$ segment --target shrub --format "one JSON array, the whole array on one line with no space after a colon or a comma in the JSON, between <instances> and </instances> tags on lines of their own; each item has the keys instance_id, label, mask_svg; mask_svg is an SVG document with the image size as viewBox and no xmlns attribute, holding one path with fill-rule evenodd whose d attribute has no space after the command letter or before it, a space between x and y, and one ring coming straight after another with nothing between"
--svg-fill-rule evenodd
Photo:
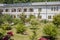
<instances>
[{"instance_id":1,"label":"shrub","mask_svg":"<svg viewBox=\"0 0 60 40\"><path fill-rule=\"evenodd\" d=\"M20 19L21 19L24 24L26 20L26 18L27 16L23 13L21 14L20 15Z\"/></svg>"},{"instance_id":2,"label":"shrub","mask_svg":"<svg viewBox=\"0 0 60 40\"><path fill-rule=\"evenodd\" d=\"M53 22L56 26L60 25L60 14L58 14L53 17Z\"/></svg>"},{"instance_id":3,"label":"shrub","mask_svg":"<svg viewBox=\"0 0 60 40\"><path fill-rule=\"evenodd\" d=\"M16 29L18 34L19 33L24 34L24 33L26 30L26 29L25 25L21 24L17 24Z\"/></svg>"},{"instance_id":4,"label":"shrub","mask_svg":"<svg viewBox=\"0 0 60 40\"><path fill-rule=\"evenodd\" d=\"M40 22L44 23L48 23L49 21L45 19L40 21Z\"/></svg>"},{"instance_id":5,"label":"shrub","mask_svg":"<svg viewBox=\"0 0 60 40\"><path fill-rule=\"evenodd\" d=\"M3 38L3 34L1 32L0 34L0 40L4 39Z\"/></svg>"},{"instance_id":6,"label":"shrub","mask_svg":"<svg viewBox=\"0 0 60 40\"><path fill-rule=\"evenodd\" d=\"M11 30L13 28L9 26L10 27L6 27L5 30Z\"/></svg>"},{"instance_id":7,"label":"shrub","mask_svg":"<svg viewBox=\"0 0 60 40\"><path fill-rule=\"evenodd\" d=\"M29 16L29 20L37 18L35 16L35 15L30 14Z\"/></svg>"},{"instance_id":8,"label":"shrub","mask_svg":"<svg viewBox=\"0 0 60 40\"><path fill-rule=\"evenodd\" d=\"M0 30L0 40L2 40L6 32L5 30L1 29Z\"/></svg>"},{"instance_id":9,"label":"shrub","mask_svg":"<svg viewBox=\"0 0 60 40\"><path fill-rule=\"evenodd\" d=\"M31 25L38 25L39 23L39 21L35 19L32 19L30 22Z\"/></svg>"},{"instance_id":10,"label":"shrub","mask_svg":"<svg viewBox=\"0 0 60 40\"><path fill-rule=\"evenodd\" d=\"M19 23L23 24L22 20L15 18L13 20L14 25L15 25Z\"/></svg>"},{"instance_id":11,"label":"shrub","mask_svg":"<svg viewBox=\"0 0 60 40\"><path fill-rule=\"evenodd\" d=\"M11 30L12 28L10 24L9 23L6 23L2 24L2 27L0 27L4 30Z\"/></svg>"},{"instance_id":12,"label":"shrub","mask_svg":"<svg viewBox=\"0 0 60 40\"><path fill-rule=\"evenodd\" d=\"M57 33L57 28L54 24L50 23L49 23L45 25L43 29L43 34L44 32L47 36L51 36L52 38L52 39L56 37Z\"/></svg>"}]
</instances>

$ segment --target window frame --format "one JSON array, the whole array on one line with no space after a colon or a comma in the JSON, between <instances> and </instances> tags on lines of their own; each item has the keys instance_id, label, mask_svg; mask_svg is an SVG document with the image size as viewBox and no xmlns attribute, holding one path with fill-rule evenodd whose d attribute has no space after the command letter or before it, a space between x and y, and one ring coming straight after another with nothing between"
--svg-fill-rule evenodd
<instances>
[{"instance_id":1,"label":"window frame","mask_svg":"<svg viewBox=\"0 0 60 40\"><path fill-rule=\"evenodd\" d=\"M11 9L11 12L16 12L16 11L15 7L14 9Z\"/></svg>"},{"instance_id":2,"label":"window frame","mask_svg":"<svg viewBox=\"0 0 60 40\"><path fill-rule=\"evenodd\" d=\"M42 10L42 8L38 8L38 12L41 12Z\"/></svg>"},{"instance_id":3,"label":"window frame","mask_svg":"<svg viewBox=\"0 0 60 40\"><path fill-rule=\"evenodd\" d=\"M23 12L27 12L27 8L25 8L24 7Z\"/></svg>"},{"instance_id":4,"label":"window frame","mask_svg":"<svg viewBox=\"0 0 60 40\"><path fill-rule=\"evenodd\" d=\"M22 10L23 9L19 8L18 7L17 12L22 12Z\"/></svg>"},{"instance_id":5,"label":"window frame","mask_svg":"<svg viewBox=\"0 0 60 40\"><path fill-rule=\"evenodd\" d=\"M33 8L29 8L29 12L33 12L35 10Z\"/></svg>"},{"instance_id":6,"label":"window frame","mask_svg":"<svg viewBox=\"0 0 60 40\"><path fill-rule=\"evenodd\" d=\"M50 15L48 15L48 19L52 19L52 16Z\"/></svg>"},{"instance_id":7,"label":"window frame","mask_svg":"<svg viewBox=\"0 0 60 40\"><path fill-rule=\"evenodd\" d=\"M51 9L51 11L58 11L58 9L59 11L58 6L52 6Z\"/></svg>"},{"instance_id":8,"label":"window frame","mask_svg":"<svg viewBox=\"0 0 60 40\"><path fill-rule=\"evenodd\" d=\"M9 9L5 9L5 12L9 12Z\"/></svg>"}]
</instances>

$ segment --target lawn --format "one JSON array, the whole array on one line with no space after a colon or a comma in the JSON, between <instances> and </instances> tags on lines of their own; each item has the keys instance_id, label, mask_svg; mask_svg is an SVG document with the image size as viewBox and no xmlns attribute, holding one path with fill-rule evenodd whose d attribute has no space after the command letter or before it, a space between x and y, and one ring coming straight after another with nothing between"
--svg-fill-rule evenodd
<instances>
[{"instance_id":1,"label":"lawn","mask_svg":"<svg viewBox=\"0 0 60 40\"><path fill-rule=\"evenodd\" d=\"M14 25L12 30L9 31L13 31L14 35L12 38L15 40L30 40L30 38L32 35L33 34L31 29L29 28L31 27L27 27L27 32L26 30L27 34L27 35L18 34L17 35L16 30ZM37 35L36 37L39 39L43 34L42 30L44 25L42 24L38 27L40 28L36 31Z\"/></svg>"}]
</instances>

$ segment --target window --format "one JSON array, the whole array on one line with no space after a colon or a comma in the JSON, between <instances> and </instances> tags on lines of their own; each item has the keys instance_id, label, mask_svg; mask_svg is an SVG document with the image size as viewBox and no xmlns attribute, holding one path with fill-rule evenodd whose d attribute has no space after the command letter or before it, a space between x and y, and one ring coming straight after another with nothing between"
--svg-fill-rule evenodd
<instances>
[{"instance_id":1,"label":"window","mask_svg":"<svg viewBox=\"0 0 60 40\"><path fill-rule=\"evenodd\" d=\"M51 16L48 16L48 19L51 19Z\"/></svg>"},{"instance_id":2,"label":"window","mask_svg":"<svg viewBox=\"0 0 60 40\"><path fill-rule=\"evenodd\" d=\"M58 7L56 9L58 12Z\"/></svg>"},{"instance_id":3,"label":"window","mask_svg":"<svg viewBox=\"0 0 60 40\"><path fill-rule=\"evenodd\" d=\"M0 12L3 12L3 9L0 9Z\"/></svg>"},{"instance_id":4,"label":"window","mask_svg":"<svg viewBox=\"0 0 60 40\"><path fill-rule=\"evenodd\" d=\"M23 12L27 12L27 7L26 9L25 7Z\"/></svg>"},{"instance_id":5,"label":"window","mask_svg":"<svg viewBox=\"0 0 60 40\"><path fill-rule=\"evenodd\" d=\"M21 8L16 9L19 11L17 12L21 12Z\"/></svg>"},{"instance_id":6,"label":"window","mask_svg":"<svg viewBox=\"0 0 60 40\"><path fill-rule=\"evenodd\" d=\"M38 8L39 13L41 10L41 8Z\"/></svg>"},{"instance_id":7,"label":"window","mask_svg":"<svg viewBox=\"0 0 60 40\"><path fill-rule=\"evenodd\" d=\"M5 8L5 12L8 12L10 10L6 9Z\"/></svg>"},{"instance_id":8,"label":"window","mask_svg":"<svg viewBox=\"0 0 60 40\"><path fill-rule=\"evenodd\" d=\"M30 7L29 12L33 12L33 8L31 8Z\"/></svg>"},{"instance_id":9,"label":"window","mask_svg":"<svg viewBox=\"0 0 60 40\"><path fill-rule=\"evenodd\" d=\"M51 7L51 10L54 11L58 11L58 7Z\"/></svg>"},{"instance_id":10,"label":"window","mask_svg":"<svg viewBox=\"0 0 60 40\"><path fill-rule=\"evenodd\" d=\"M16 9L12 9L12 12L16 12Z\"/></svg>"}]
</instances>

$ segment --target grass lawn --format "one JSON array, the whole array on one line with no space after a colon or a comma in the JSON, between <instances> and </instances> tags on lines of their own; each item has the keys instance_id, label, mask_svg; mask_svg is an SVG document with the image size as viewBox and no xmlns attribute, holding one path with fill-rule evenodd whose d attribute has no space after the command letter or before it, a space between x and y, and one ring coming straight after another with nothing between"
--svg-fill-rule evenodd
<instances>
[{"instance_id":1,"label":"grass lawn","mask_svg":"<svg viewBox=\"0 0 60 40\"><path fill-rule=\"evenodd\" d=\"M30 27L27 27L27 32L26 30L27 34L28 35L17 34L16 32L15 25L12 30L9 31L13 31L14 35L12 38L15 40L30 40L30 36L31 37L33 33L31 32L33 31L28 28ZM36 31L37 35L36 37L39 39L43 34L42 31L44 25L42 24L38 27L40 28Z\"/></svg>"}]
</instances>

